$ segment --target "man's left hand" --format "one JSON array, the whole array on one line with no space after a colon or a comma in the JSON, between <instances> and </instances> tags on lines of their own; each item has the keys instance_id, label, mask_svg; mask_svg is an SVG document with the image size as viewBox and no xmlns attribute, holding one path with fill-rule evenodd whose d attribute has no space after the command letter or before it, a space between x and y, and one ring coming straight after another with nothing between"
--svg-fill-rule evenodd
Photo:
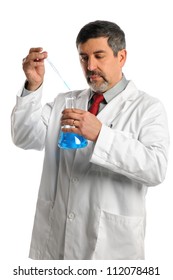
<instances>
[{"instance_id":1,"label":"man's left hand","mask_svg":"<svg viewBox=\"0 0 173 280\"><path fill-rule=\"evenodd\" d=\"M90 112L79 109L65 109L62 113L61 124L63 133L64 132L71 132L76 133L85 137L85 138L94 142L96 142L97 139L101 129L102 123L98 120L96 116L91 113ZM63 127L67 125L71 126L69 128L65 127Z\"/></svg>"}]
</instances>

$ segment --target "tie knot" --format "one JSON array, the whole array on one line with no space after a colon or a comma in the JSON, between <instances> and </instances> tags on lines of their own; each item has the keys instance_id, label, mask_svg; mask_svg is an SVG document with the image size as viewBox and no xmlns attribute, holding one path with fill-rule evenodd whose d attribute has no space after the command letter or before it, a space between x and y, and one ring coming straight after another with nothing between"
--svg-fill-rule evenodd
<instances>
[{"instance_id":1,"label":"tie knot","mask_svg":"<svg viewBox=\"0 0 173 280\"><path fill-rule=\"evenodd\" d=\"M92 114L97 115L99 109L99 105L104 99L104 98L103 94L94 94L93 97L93 102L89 110Z\"/></svg>"},{"instance_id":2,"label":"tie knot","mask_svg":"<svg viewBox=\"0 0 173 280\"><path fill-rule=\"evenodd\" d=\"M104 98L103 94L95 94L94 93L93 98L94 101L92 102L99 104L104 100Z\"/></svg>"}]
</instances>

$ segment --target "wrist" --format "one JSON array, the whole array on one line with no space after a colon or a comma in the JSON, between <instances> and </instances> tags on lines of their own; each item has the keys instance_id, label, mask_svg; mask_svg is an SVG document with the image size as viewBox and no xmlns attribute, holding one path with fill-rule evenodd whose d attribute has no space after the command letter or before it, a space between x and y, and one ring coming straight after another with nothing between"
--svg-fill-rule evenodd
<instances>
[{"instance_id":1,"label":"wrist","mask_svg":"<svg viewBox=\"0 0 173 280\"><path fill-rule=\"evenodd\" d=\"M29 91L36 91L42 84L42 82L38 84L32 85L34 84L32 84L27 81L25 83L25 87L24 85L25 89L27 89Z\"/></svg>"}]
</instances>

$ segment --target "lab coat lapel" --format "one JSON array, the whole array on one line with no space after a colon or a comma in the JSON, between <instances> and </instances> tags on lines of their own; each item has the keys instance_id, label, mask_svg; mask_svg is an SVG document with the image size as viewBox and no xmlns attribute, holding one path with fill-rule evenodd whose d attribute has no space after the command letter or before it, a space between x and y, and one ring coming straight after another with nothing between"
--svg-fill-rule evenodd
<instances>
[{"instance_id":1,"label":"lab coat lapel","mask_svg":"<svg viewBox=\"0 0 173 280\"><path fill-rule=\"evenodd\" d=\"M135 85L134 85L132 81L130 81L127 86L125 90L123 91L109 102L100 112L97 116L98 119L103 123L109 126L115 118L129 106L129 102L130 104L134 99L137 93L137 89Z\"/></svg>"}]
</instances>

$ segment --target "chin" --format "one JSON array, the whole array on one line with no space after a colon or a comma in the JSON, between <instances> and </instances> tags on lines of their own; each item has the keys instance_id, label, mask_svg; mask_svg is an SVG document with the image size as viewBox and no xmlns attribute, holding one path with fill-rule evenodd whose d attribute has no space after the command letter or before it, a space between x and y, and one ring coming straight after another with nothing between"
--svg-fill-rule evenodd
<instances>
[{"instance_id":1,"label":"chin","mask_svg":"<svg viewBox=\"0 0 173 280\"><path fill-rule=\"evenodd\" d=\"M100 85L97 84L92 82L93 83L89 83L89 85L92 91L97 92L104 92L108 90L108 83L107 82L103 83Z\"/></svg>"}]
</instances>

